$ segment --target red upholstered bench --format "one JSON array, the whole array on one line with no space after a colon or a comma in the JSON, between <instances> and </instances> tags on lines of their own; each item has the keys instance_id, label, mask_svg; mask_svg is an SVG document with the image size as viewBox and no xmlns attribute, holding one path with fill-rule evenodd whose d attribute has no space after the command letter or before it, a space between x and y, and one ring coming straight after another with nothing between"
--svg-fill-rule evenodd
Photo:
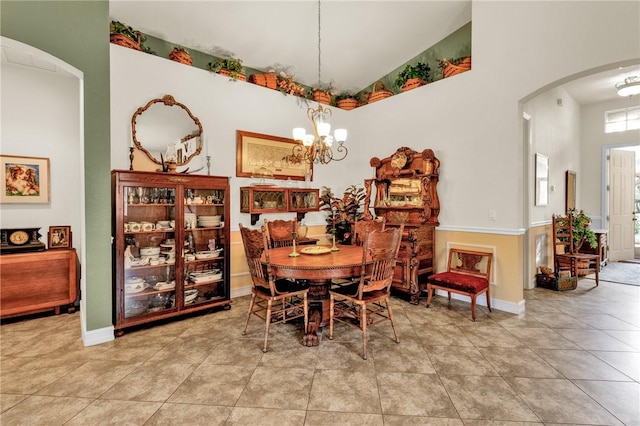
<instances>
[{"instance_id":1,"label":"red upholstered bench","mask_svg":"<svg viewBox=\"0 0 640 426\"><path fill-rule=\"evenodd\" d=\"M451 292L468 296L471 298L472 321L475 321L476 315L476 299L479 294L486 293L487 307L491 312L489 281L491 271L492 253L467 250L455 248L451 248L449 253L447 271L431 275L427 280L427 294L428 296L426 306L429 307L431 303L434 289L447 290L449 302L451 300Z\"/></svg>"}]
</instances>

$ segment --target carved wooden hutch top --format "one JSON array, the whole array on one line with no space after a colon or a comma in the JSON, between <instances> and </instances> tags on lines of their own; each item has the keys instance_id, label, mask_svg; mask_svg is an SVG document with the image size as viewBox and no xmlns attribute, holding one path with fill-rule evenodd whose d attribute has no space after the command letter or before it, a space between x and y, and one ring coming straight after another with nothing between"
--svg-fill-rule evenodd
<instances>
[{"instance_id":1,"label":"carved wooden hutch top","mask_svg":"<svg viewBox=\"0 0 640 426\"><path fill-rule=\"evenodd\" d=\"M440 208L436 185L439 179L439 172L440 162L435 156L433 150L427 149L417 152L407 147L400 147L391 156L381 159L374 157L370 160L370 165L376 169L374 178L365 180L366 197L365 202L365 219L373 219L370 209L372 206L377 216L383 216L388 223L423 224L429 223L435 225L439 225L438 218ZM375 186L376 192L372 205L371 192L372 182Z\"/></svg>"}]
</instances>

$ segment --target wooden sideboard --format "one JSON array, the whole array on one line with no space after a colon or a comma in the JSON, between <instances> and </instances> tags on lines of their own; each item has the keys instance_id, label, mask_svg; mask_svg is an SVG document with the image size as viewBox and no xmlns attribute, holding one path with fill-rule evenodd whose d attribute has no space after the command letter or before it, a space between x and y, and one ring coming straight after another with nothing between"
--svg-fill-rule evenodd
<instances>
[{"instance_id":1,"label":"wooden sideboard","mask_svg":"<svg viewBox=\"0 0 640 426\"><path fill-rule=\"evenodd\" d=\"M430 148L419 152L407 147L401 147L389 157L381 159L375 157L370 160L370 164L375 170L374 179L365 179L364 184L366 192L364 219L369 220L373 219L371 212L372 207L377 217L384 217L387 226L397 226L404 224L403 239L398 253L392 286L393 290L409 296L411 303L418 304L420 295L425 285L426 277L434 273L435 228L439 225L438 219L440 204L437 189L440 162Z\"/></svg>"},{"instance_id":2,"label":"wooden sideboard","mask_svg":"<svg viewBox=\"0 0 640 426\"><path fill-rule=\"evenodd\" d=\"M59 315L61 307L66 307L69 313L75 312L75 304L78 299L79 292L80 266L75 249L58 249L37 252L8 254L0 255L0 314L1 318L52 310Z\"/></svg>"}]
</instances>

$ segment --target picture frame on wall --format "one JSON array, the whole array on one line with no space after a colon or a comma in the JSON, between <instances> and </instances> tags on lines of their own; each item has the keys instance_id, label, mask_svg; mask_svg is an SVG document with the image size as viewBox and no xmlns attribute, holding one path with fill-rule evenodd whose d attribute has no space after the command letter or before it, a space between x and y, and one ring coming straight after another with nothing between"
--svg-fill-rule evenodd
<instances>
[{"instance_id":1,"label":"picture frame on wall","mask_svg":"<svg viewBox=\"0 0 640 426\"><path fill-rule=\"evenodd\" d=\"M236 177L254 177L259 169L266 168L273 174L273 179L305 181L305 176L313 176L313 165L294 155L293 148L298 144L295 140L281 137L250 132L237 129L237 154Z\"/></svg>"},{"instance_id":2,"label":"picture frame on wall","mask_svg":"<svg viewBox=\"0 0 640 426\"><path fill-rule=\"evenodd\" d=\"M48 249L67 249L72 247L72 234L70 226L50 226L48 234Z\"/></svg>"},{"instance_id":3,"label":"picture frame on wall","mask_svg":"<svg viewBox=\"0 0 640 426\"><path fill-rule=\"evenodd\" d=\"M0 154L0 166L1 180L4 186L0 194L0 204L46 204L50 202L50 181L49 158L7 155Z\"/></svg>"}]
</instances>

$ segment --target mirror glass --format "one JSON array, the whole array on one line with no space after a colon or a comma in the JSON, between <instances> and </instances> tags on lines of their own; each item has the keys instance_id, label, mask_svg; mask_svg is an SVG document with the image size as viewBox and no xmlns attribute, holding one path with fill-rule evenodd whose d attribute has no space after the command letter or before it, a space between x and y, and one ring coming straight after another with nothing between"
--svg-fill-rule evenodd
<instances>
[{"instance_id":1,"label":"mirror glass","mask_svg":"<svg viewBox=\"0 0 640 426\"><path fill-rule=\"evenodd\" d=\"M549 158L545 155L536 152L535 157L535 206L548 206L548 189L549 167Z\"/></svg>"},{"instance_id":2,"label":"mirror glass","mask_svg":"<svg viewBox=\"0 0 640 426\"><path fill-rule=\"evenodd\" d=\"M177 102L171 95L165 95L162 99L152 99L147 105L138 109L132 119L132 132L134 145L146 154L151 161L161 165L163 160L167 161L174 158L178 166L186 165L195 156L201 152L202 142L202 126L200 122L184 104Z\"/></svg>"}]
</instances>

